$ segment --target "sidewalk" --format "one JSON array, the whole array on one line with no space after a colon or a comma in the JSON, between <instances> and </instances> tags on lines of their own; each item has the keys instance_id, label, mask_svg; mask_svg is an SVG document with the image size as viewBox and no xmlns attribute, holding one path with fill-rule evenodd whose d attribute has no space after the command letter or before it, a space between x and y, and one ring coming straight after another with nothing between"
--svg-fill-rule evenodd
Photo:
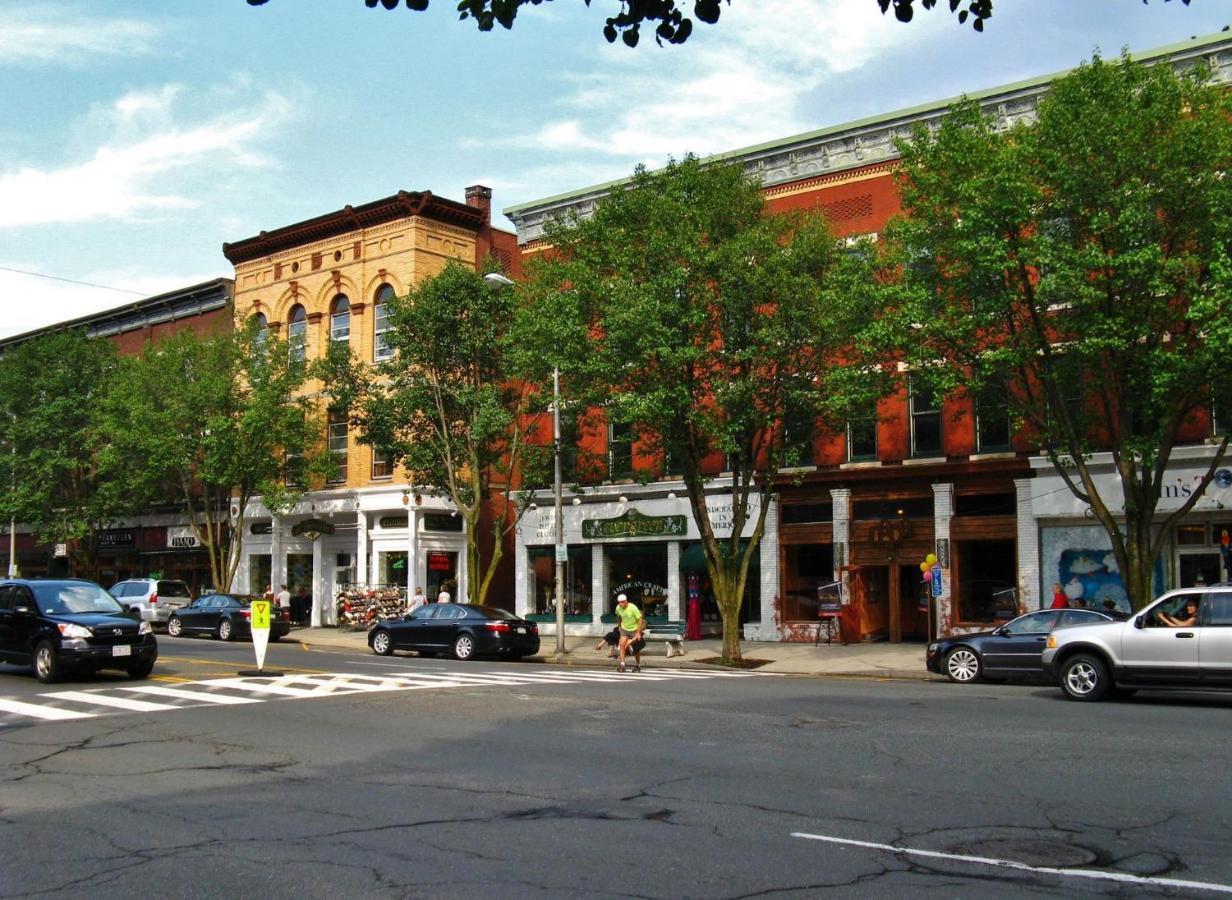
<instances>
[{"instance_id":1,"label":"sidewalk","mask_svg":"<svg viewBox=\"0 0 1232 900\"><path fill-rule=\"evenodd\" d=\"M855 676L900 679L932 680L940 677L929 673L924 666L924 645L920 643L893 644L882 642L841 645L744 641L741 645L743 657L752 660L768 660L766 664L751 670L765 673L828 676ZM614 667L617 661L608 659L605 651L595 652L595 637L566 636L566 653L558 658L554 651L555 636L541 634L541 652L528 660L554 664L593 667ZM700 660L720 657L721 641L717 639L686 642L686 655L665 658L666 644L652 642L642 656L643 668L711 668ZM366 632L327 628L293 628L285 641L299 641L307 649L342 649L358 652L368 651Z\"/></svg>"}]
</instances>

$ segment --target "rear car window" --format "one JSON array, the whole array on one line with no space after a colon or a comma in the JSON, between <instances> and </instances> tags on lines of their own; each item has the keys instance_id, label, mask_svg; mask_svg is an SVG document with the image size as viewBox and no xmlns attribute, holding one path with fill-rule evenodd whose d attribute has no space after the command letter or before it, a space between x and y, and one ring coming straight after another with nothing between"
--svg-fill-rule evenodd
<instances>
[{"instance_id":1,"label":"rear car window","mask_svg":"<svg viewBox=\"0 0 1232 900\"><path fill-rule=\"evenodd\" d=\"M157 592L160 597L177 597L190 598L190 593L186 583L179 581L157 581Z\"/></svg>"}]
</instances>

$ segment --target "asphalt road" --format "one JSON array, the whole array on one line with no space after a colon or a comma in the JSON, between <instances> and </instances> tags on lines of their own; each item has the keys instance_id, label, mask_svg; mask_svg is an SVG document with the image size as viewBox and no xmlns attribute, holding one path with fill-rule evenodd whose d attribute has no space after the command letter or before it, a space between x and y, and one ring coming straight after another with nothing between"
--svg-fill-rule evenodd
<instances>
[{"instance_id":1,"label":"asphalt road","mask_svg":"<svg viewBox=\"0 0 1232 900\"><path fill-rule=\"evenodd\" d=\"M139 684L110 675L47 687L17 669L0 669L0 811L0 896L181 897L928 897L1216 896L1232 890L1232 785L1222 758L1232 714L1232 695L1147 695L1095 706L1066 702L1050 687L695 674L651 669L639 675L539 665L362 656L273 646L266 663L287 677L234 683L235 670L252 666L251 646L161 637L157 677ZM11 713L15 703L76 718L47 719Z\"/></svg>"}]
</instances>

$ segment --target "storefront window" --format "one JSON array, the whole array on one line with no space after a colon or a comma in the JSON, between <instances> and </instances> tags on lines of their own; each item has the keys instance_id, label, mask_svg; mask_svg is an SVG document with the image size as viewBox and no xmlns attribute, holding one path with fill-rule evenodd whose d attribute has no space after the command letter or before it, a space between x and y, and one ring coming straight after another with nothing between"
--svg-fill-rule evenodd
<instances>
[{"instance_id":1,"label":"storefront window","mask_svg":"<svg viewBox=\"0 0 1232 900\"><path fill-rule=\"evenodd\" d=\"M378 568L380 583L392 585L407 585L407 551L391 551L378 553Z\"/></svg>"},{"instance_id":2,"label":"storefront window","mask_svg":"<svg viewBox=\"0 0 1232 900\"><path fill-rule=\"evenodd\" d=\"M442 591L449 593L451 599L457 602L462 602L463 598L459 596L457 580L457 562L458 556L457 552L441 551L428 551L425 557L427 590L429 598L437 598Z\"/></svg>"},{"instance_id":3,"label":"storefront window","mask_svg":"<svg viewBox=\"0 0 1232 900\"><path fill-rule=\"evenodd\" d=\"M267 585L271 585L272 560L270 554L254 554L249 556L249 576L248 593L255 595L260 595Z\"/></svg>"},{"instance_id":4,"label":"storefront window","mask_svg":"<svg viewBox=\"0 0 1232 900\"><path fill-rule=\"evenodd\" d=\"M667 544L608 545L604 547L604 558L608 571L609 597L605 598L604 613L613 612L616 595L623 593L640 608L647 618L666 618L668 614L667 607Z\"/></svg>"},{"instance_id":5,"label":"storefront window","mask_svg":"<svg viewBox=\"0 0 1232 900\"><path fill-rule=\"evenodd\" d=\"M986 541L963 541L957 543L957 556L959 620L964 623L988 623L1015 616L1017 568L1015 541L1009 540L990 540Z\"/></svg>"},{"instance_id":6,"label":"storefront window","mask_svg":"<svg viewBox=\"0 0 1232 900\"><path fill-rule=\"evenodd\" d=\"M680 562L681 582L685 592L685 601L682 605L682 615L688 616L688 604L695 594L700 607L700 615L703 623L720 623L721 617L706 567L703 548L700 542L682 543ZM755 554L750 563L738 619L741 624L761 621L760 604L760 554ZM747 542L742 542L741 547L747 546Z\"/></svg>"},{"instance_id":7,"label":"storefront window","mask_svg":"<svg viewBox=\"0 0 1232 900\"><path fill-rule=\"evenodd\" d=\"M833 548L832 544L801 544L785 546L782 605L781 615L784 622L796 621L817 622L819 589L834 581Z\"/></svg>"},{"instance_id":8,"label":"storefront window","mask_svg":"<svg viewBox=\"0 0 1232 900\"><path fill-rule=\"evenodd\" d=\"M589 622L592 616L592 558L590 546L570 547L564 574L564 595L566 616ZM528 552L532 581L533 613L540 615L555 616L555 557L553 548L531 548Z\"/></svg>"},{"instance_id":9,"label":"storefront window","mask_svg":"<svg viewBox=\"0 0 1232 900\"><path fill-rule=\"evenodd\" d=\"M313 558L311 554L287 554L286 582L290 591L295 595L311 596L313 581Z\"/></svg>"}]
</instances>

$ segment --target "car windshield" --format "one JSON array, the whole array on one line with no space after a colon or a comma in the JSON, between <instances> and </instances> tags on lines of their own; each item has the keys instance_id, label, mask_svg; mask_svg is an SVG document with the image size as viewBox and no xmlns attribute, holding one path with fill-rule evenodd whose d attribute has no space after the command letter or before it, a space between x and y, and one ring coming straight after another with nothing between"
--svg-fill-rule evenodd
<instances>
[{"instance_id":1,"label":"car windshield","mask_svg":"<svg viewBox=\"0 0 1232 900\"><path fill-rule=\"evenodd\" d=\"M122 607L113 597L97 585L84 583L64 584L47 583L32 585L37 605L43 615L56 615L90 613L110 614L123 612Z\"/></svg>"}]
</instances>

